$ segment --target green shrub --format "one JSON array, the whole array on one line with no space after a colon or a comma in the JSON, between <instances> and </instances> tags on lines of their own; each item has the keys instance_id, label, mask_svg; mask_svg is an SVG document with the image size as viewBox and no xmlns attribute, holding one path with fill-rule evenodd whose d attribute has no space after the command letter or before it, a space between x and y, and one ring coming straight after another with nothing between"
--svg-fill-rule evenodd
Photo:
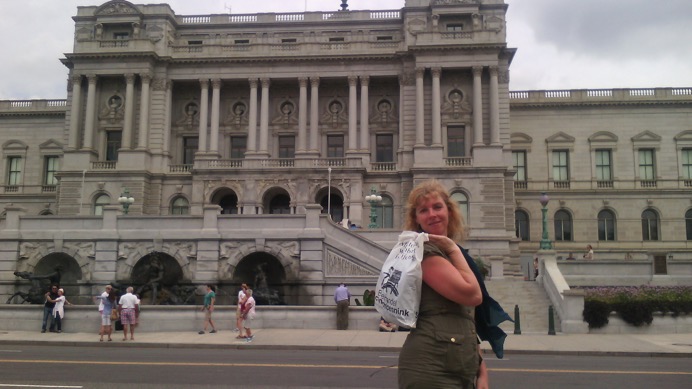
<instances>
[{"instance_id":1,"label":"green shrub","mask_svg":"<svg viewBox=\"0 0 692 389\"><path fill-rule=\"evenodd\" d=\"M684 314L692 314L692 287L687 286L665 287L639 286L641 287L584 287L585 295L583 318L589 324L589 328L600 328L608 324L608 316L614 311L626 322L635 326L650 325L653 320L653 313L658 312L664 315L669 314L674 317Z\"/></svg>"}]
</instances>

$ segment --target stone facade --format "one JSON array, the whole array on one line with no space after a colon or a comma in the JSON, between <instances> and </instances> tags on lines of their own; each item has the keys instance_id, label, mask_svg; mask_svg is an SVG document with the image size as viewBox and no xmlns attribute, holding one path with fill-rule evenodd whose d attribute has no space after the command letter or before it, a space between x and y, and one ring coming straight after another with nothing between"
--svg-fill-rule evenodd
<instances>
[{"instance_id":1,"label":"stone facade","mask_svg":"<svg viewBox=\"0 0 692 389\"><path fill-rule=\"evenodd\" d=\"M62 60L69 70L66 100L0 101L2 145L0 204L8 211L0 224L2 252L0 275L8 291L14 290L14 270L39 268L49 254L66 253L81 271L76 276L84 286L132 277L139 261L161 251L175 260L185 281L235 284L251 274L250 266L260 253L272 263L289 296L320 296L308 302L325 303L336 277L356 283L359 293L370 285L382 250L392 246L401 225L407 193L419 181L437 177L454 195L472 228L465 246L488 262L502 260L506 276L523 274L521 257L537 250L541 227L540 192L550 192L550 221L560 209L572 219L570 237L555 244L559 253L579 255L588 242L600 256L692 261L690 243L690 167L692 91L688 88L638 90L509 92L509 69L515 49L507 47L505 21L507 6L502 0L439 1L409 0L401 10L178 16L167 4L145 5L116 0L95 6L77 8L73 51ZM618 218L615 240L598 241L597 214L606 209ZM641 236L642 212L655 209L659 218L658 240L644 241ZM352 223L362 228L343 232L318 222L320 209L336 222ZM126 188L134 201L120 217L111 209ZM517 237L517 211L524 214L529 231L525 241ZM603 172L604 149L610 150L612 176L607 181L596 176ZM653 179L638 174L650 168L648 156L655 156ZM373 191L384 198L380 204L371 204L364 198ZM22 248L41 246L26 259L22 259ZM296 233L279 232L273 227L287 223ZM521 180L515 156L525 155ZM362 259L350 248L364 246L368 254ZM90 234L90 227L102 232L103 239ZM566 167L556 162L568 157Z\"/></svg>"}]
</instances>

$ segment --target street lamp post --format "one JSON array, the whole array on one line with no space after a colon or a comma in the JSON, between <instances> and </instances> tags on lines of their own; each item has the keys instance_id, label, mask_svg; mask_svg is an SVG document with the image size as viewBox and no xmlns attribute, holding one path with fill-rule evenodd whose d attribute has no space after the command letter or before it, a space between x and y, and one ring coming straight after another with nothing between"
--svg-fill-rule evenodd
<instances>
[{"instance_id":1,"label":"street lamp post","mask_svg":"<svg viewBox=\"0 0 692 389\"><path fill-rule=\"evenodd\" d=\"M330 166L328 169L328 216L330 220L332 219L331 214L331 173L332 169Z\"/></svg>"},{"instance_id":2,"label":"street lamp post","mask_svg":"<svg viewBox=\"0 0 692 389\"><path fill-rule=\"evenodd\" d=\"M552 244L548 237L547 214L547 205L550 200L546 192L542 192L539 200L542 206L542 238L540 242L540 250L552 250Z\"/></svg>"},{"instance_id":3,"label":"street lamp post","mask_svg":"<svg viewBox=\"0 0 692 389\"><path fill-rule=\"evenodd\" d=\"M373 229L377 228L377 216L375 207L382 201L382 196L378 195L374 186L371 189L371 194L366 196L365 199L370 204L371 208L370 213L370 223L368 226L369 229Z\"/></svg>"},{"instance_id":4,"label":"street lamp post","mask_svg":"<svg viewBox=\"0 0 692 389\"><path fill-rule=\"evenodd\" d=\"M129 209L130 205L134 202L134 198L130 196L129 191L127 188L125 188L118 199L118 202L122 205L124 214L128 214Z\"/></svg>"}]
</instances>

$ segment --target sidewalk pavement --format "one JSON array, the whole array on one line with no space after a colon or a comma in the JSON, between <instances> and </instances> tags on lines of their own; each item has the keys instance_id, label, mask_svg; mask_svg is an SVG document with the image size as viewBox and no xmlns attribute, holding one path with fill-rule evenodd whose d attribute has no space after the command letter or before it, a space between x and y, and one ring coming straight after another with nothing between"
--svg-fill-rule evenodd
<instances>
[{"instance_id":1,"label":"sidewalk pavement","mask_svg":"<svg viewBox=\"0 0 692 389\"><path fill-rule=\"evenodd\" d=\"M207 333L200 335L195 329L188 332L147 332L135 333L135 341L122 341L122 331L113 332L113 342L99 342L99 335L95 333L40 333L40 331L0 331L0 346L9 345L45 345L82 346L190 348L242 348L271 349L377 351L398 353L408 333L404 332L387 333L374 331L352 330L343 331L315 329L258 329L253 331L254 339L250 342L236 338L237 333L230 330L222 330L214 334ZM658 334L652 335L630 334L561 334L553 335L531 333L518 335L509 334L505 342L505 356L516 354L556 354L589 355L692 357L692 334ZM488 343L484 341L481 346L487 356L494 357Z\"/></svg>"}]
</instances>

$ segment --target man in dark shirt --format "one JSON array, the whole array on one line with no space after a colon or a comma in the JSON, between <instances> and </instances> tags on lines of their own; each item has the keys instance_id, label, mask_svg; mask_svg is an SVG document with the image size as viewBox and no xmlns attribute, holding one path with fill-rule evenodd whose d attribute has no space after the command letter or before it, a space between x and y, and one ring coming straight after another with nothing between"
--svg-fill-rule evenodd
<instances>
[{"instance_id":1,"label":"man in dark shirt","mask_svg":"<svg viewBox=\"0 0 692 389\"><path fill-rule=\"evenodd\" d=\"M59 297L58 292L58 285L51 285L50 290L45 294L46 300L45 298L43 317L42 324L42 328L41 332L45 333L47 328L49 317L52 323L53 318L52 311L55 306L55 302L50 302L50 300L54 300Z\"/></svg>"}]
</instances>

